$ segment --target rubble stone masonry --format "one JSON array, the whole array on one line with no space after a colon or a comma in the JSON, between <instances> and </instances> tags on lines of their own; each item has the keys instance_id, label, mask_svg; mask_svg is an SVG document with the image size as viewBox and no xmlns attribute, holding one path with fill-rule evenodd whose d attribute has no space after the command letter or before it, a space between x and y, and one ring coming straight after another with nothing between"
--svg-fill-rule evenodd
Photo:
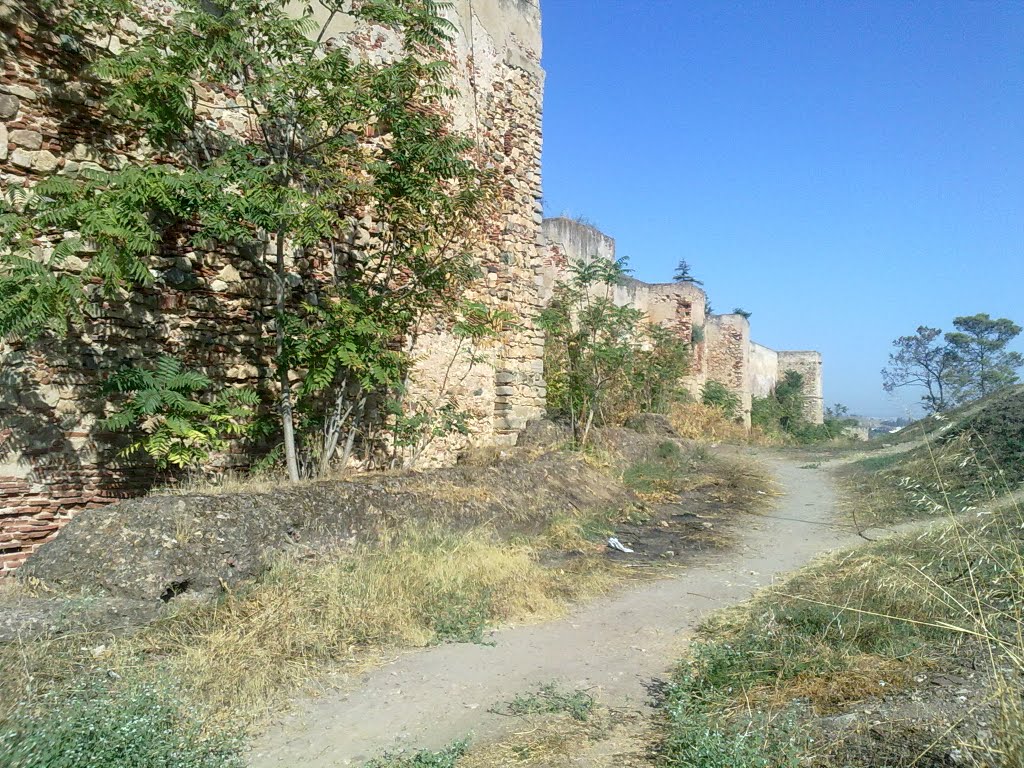
<instances>
[{"instance_id":1,"label":"rubble stone masonry","mask_svg":"<svg viewBox=\"0 0 1024 768\"><path fill-rule=\"evenodd\" d=\"M110 372L169 353L217 380L273 392L272 342L266 329L273 314L273 287L264 276L227 252L196 251L183 233L169 237L152 263L153 284L120 302L109 302L69 338L32 344L0 343L0 575L11 572L76 513L144 492L164 480L150 468L140 468L118 458L119 439L97 427L105 413L98 387ZM512 313L518 321L501 339L467 356L442 324L419 329L410 397L455 403L469 415L470 435L439 439L423 457L425 465L451 463L467 445L511 445L528 422L544 413L543 336L536 319L573 260L615 255L615 241L587 225L566 218L544 221L540 210L543 78L539 0L456 0L449 13L457 31L452 52L458 95L450 106L456 128L474 137L487 165L498 173L500 208L474 252L482 275L465 296ZM30 9L8 3L0 7L0 186L30 183L54 173L74 177L86 168L115 168L126 161L145 161L144 149L109 122L78 62L53 36L40 32L46 22ZM691 343L694 357L686 384L696 396L707 380L718 380L739 394L748 420L750 397L769 387L787 366L804 373L815 394L808 402L808 415L821 421L821 357L813 352L779 353L751 344L749 323L739 316L706 317L707 295L694 284L648 284L626 278L615 289L615 302L635 306ZM350 19L339 19L329 33L343 36L365 55L388 55L395 41L384 29L354 27ZM243 136L247 125L216 94L204 93L207 119ZM293 285L330 276L329 259L306 255L289 263ZM136 32L127 24L106 43L114 53ZM170 15L174 6L159 0L140 0L151 13ZM237 452L223 458L226 467L247 465L252 458ZM86 263L72 258L66 268L81 271ZM364 226L355 240L371 236Z\"/></svg>"},{"instance_id":2,"label":"rubble stone masonry","mask_svg":"<svg viewBox=\"0 0 1024 768\"><path fill-rule=\"evenodd\" d=\"M0 346L0 574L16 567L76 513L145 491L162 480L149 469L133 468L117 458L117 440L96 427L104 412L96 387L113 370L167 353L230 383L267 389L272 375L272 348L264 320L272 316L272 286L235 260L181 246L184 238L168 245L153 262L154 284L123 303L109 303L80 332L65 341ZM455 399L470 416L471 437L437 442L427 463L450 463L466 444L512 444L527 421L544 413L543 338L535 322L541 305L536 276L539 269L541 119L544 75L541 69L540 9L537 0L458 0L449 13L457 28L453 55L460 95L452 106L456 127L475 137L489 165L499 173L501 207L476 255L483 277L466 295L512 312L519 322L500 342L475 352L472 365L443 327L421 329L412 384L414 397ZM144 159L144 153L129 138L112 129L69 54L40 29L44 22L26 7L4 6L0 19L3 71L0 80L0 183L5 187L57 173L73 177L84 168L114 168L127 159ZM346 28L344 21L334 31L369 51L387 42L384 30ZM309 275L323 276L331 267L312 258L291 264L297 285ZM244 131L233 110L212 107L206 116L228 130ZM115 52L134 31L127 25L108 43ZM154 13L172 13L172 5L147 0L146 7ZM226 465L248 463L247 455L227 456ZM68 268L80 270L86 265L72 260Z\"/></svg>"}]
</instances>

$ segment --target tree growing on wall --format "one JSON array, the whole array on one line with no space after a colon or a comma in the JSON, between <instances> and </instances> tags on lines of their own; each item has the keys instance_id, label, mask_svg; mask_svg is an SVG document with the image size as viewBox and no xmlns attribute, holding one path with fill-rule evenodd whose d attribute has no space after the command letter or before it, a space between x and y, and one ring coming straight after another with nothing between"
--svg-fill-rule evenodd
<instances>
[{"instance_id":1,"label":"tree growing on wall","mask_svg":"<svg viewBox=\"0 0 1024 768\"><path fill-rule=\"evenodd\" d=\"M703 282L695 278L692 274L690 264L684 259L680 259L676 267L673 277L673 281L677 283L688 283L696 285L703 285Z\"/></svg>"},{"instance_id":2,"label":"tree growing on wall","mask_svg":"<svg viewBox=\"0 0 1024 768\"><path fill-rule=\"evenodd\" d=\"M460 290L475 274L463 241L489 206L489 178L471 158L472 142L450 130L444 106L451 66L444 60L452 26L439 13L447 5L433 0L377 0L353 5L337 0L296 7L287 0L184 0L173 19L134 19L142 26L137 40L113 57L96 48L91 69L107 86L109 111L152 148L154 160L129 162L117 171L84 171L78 180L54 176L29 189L11 189L0 218L0 334L25 337L64 333L98 311L99 304L153 283L150 261L173 227L187 223L193 247L218 250L245 263L273 285L275 315L263 328L274 338L278 414L288 475L300 478L300 441L296 434L296 398L322 411L324 452L329 463L343 435L369 416L374 398L400 401L411 361L410 346L423 316L451 317L460 307ZM395 31L402 41L401 54L383 63L357 56L329 30L343 12ZM80 0L63 19L65 29L83 21L112 23L132 8L120 0ZM294 265L305 257L330 261L334 278L310 284ZM347 246L363 212L372 214L376 235L357 252ZM212 97L237 117L231 129L209 118ZM76 256L88 261L84 271L74 275L63 268ZM299 366L305 378L297 388L292 374Z\"/></svg>"}]
</instances>

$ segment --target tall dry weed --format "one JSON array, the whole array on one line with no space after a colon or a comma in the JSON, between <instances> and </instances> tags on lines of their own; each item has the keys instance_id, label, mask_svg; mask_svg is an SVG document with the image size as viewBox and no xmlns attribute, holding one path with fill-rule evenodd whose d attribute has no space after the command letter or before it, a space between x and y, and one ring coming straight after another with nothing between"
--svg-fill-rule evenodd
<instances>
[{"instance_id":1,"label":"tall dry weed","mask_svg":"<svg viewBox=\"0 0 1024 768\"><path fill-rule=\"evenodd\" d=\"M704 442L719 442L768 446L775 446L785 444L781 438L768 435L755 426L749 430L741 423L729 418L720 408L695 402L675 404L669 412L669 419L673 427L681 438Z\"/></svg>"}]
</instances>

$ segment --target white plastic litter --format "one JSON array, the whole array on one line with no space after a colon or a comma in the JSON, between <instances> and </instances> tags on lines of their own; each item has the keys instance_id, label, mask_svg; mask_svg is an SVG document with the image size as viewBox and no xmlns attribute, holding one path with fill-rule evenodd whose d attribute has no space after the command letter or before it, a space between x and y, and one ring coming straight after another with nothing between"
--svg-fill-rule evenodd
<instances>
[{"instance_id":1,"label":"white plastic litter","mask_svg":"<svg viewBox=\"0 0 1024 768\"><path fill-rule=\"evenodd\" d=\"M611 548L624 553L634 553L634 550L627 547L622 544L617 537L610 537L607 542L607 545Z\"/></svg>"}]
</instances>

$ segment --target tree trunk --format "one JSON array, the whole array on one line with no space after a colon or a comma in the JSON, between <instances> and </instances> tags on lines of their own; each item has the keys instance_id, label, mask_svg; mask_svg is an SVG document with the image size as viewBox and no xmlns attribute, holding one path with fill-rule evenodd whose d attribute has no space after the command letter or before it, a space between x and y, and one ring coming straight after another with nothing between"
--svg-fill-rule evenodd
<instances>
[{"instance_id":1,"label":"tree trunk","mask_svg":"<svg viewBox=\"0 0 1024 768\"><path fill-rule=\"evenodd\" d=\"M287 296L284 263L284 232L278 230L276 248L276 310L277 316L275 325L276 337L277 370L279 383L281 387L280 404L280 412L288 476L291 482L298 482L300 478L297 456L291 387L289 376L289 368L284 354L285 340L284 320Z\"/></svg>"}]
</instances>

